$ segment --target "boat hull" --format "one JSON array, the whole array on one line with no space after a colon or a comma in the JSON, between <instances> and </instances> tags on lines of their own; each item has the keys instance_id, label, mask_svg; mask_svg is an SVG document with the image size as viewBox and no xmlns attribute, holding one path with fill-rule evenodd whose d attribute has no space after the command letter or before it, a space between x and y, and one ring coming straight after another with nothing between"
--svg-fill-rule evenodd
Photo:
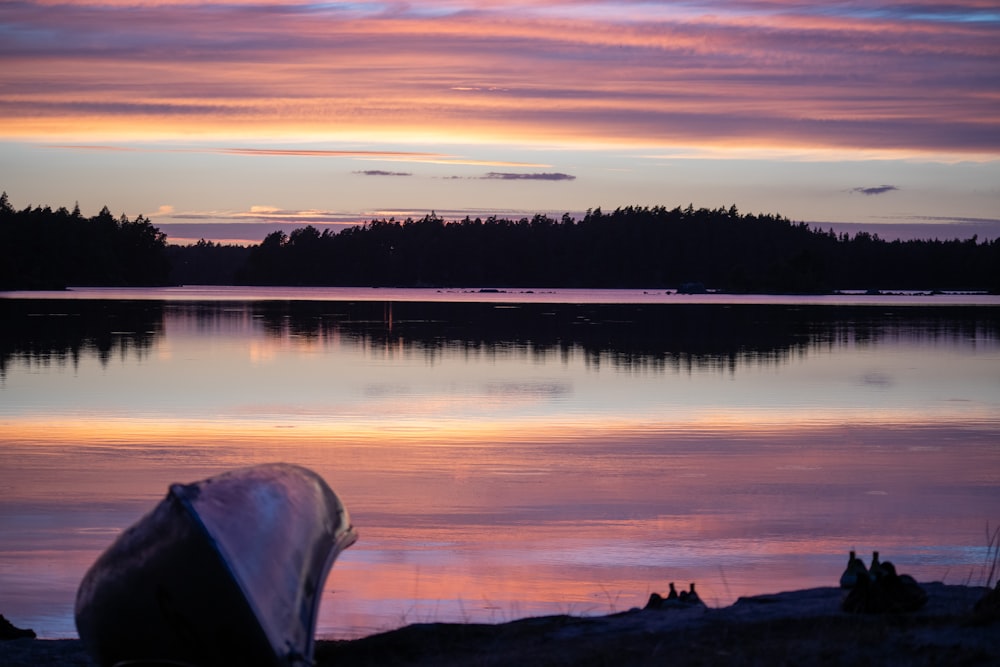
<instances>
[{"instance_id":1,"label":"boat hull","mask_svg":"<svg viewBox=\"0 0 1000 667\"><path fill-rule=\"evenodd\" d=\"M76 623L81 638L98 664L109 666L133 662L171 662L206 667L220 665L283 667L311 664L316 618L324 582L336 556L357 538L342 503L317 474L295 465L273 464L236 471L190 485L173 484L164 500L116 540L85 575L76 598Z\"/></svg>"}]
</instances>

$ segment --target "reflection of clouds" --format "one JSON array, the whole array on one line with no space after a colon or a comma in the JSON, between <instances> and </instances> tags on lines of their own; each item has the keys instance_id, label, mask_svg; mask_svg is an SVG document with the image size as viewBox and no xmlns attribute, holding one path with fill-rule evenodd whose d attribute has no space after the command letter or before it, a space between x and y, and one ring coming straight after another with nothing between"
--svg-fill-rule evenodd
<instances>
[{"instance_id":1,"label":"reflection of clouds","mask_svg":"<svg viewBox=\"0 0 1000 667\"><path fill-rule=\"evenodd\" d=\"M394 383L373 383L365 386L363 392L365 396L377 398L384 397L412 395L413 389L409 385Z\"/></svg>"},{"instance_id":2,"label":"reflection of clouds","mask_svg":"<svg viewBox=\"0 0 1000 667\"><path fill-rule=\"evenodd\" d=\"M865 385L880 389L890 389L895 383L892 377L887 373L879 371L867 371L861 378L861 383Z\"/></svg>"},{"instance_id":3,"label":"reflection of clouds","mask_svg":"<svg viewBox=\"0 0 1000 667\"><path fill-rule=\"evenodd\" d=\"M513 396L546 397L554 398L568 395L572 393L571 383L554 381L507 381L505 382L491 382L486 384L486 394L492 396Z\"/></svg>"}]
</instances>

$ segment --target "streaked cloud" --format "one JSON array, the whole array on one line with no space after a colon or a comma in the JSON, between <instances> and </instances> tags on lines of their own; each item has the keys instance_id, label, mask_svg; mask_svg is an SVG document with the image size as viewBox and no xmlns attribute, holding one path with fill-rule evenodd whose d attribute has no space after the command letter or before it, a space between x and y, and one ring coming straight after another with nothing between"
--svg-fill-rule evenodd
<instances>
[{"instance_id":1,"label":"streaked cloud","mask_svg":"<svg viewBox=\"0 0 1000 667\"><path fill-rule=\"evenodd\" d=\"M959 223L972 224L991 225L1000 227L1000 218L955 217L933 216L914 216L914 218L934 223L944 222L947 223Z\"/></svg>"},{"instance_id":2,"label":"streaked cloud","mask_svg":"<svg viewBox=\"0 0 1000 667\"><path fill-rule=\"evenodd\" d=\"M491 180L529 180L554 181L575 180L575 176L563 173L522 173L500 172L490 172L481 178Z\"/></svg>"},{"instance_id":3,"label":"streaked cloud","mask_svg":"<svg viewBox=\"0 0 1000 667\"><path fill-rule=\"evenodd\" d=\"M174 211L159 214L174 220L189 221L209 221L217 223L223 222L284 223L302 225L333 225L356 224L362 221L357 214L311 209L302 210L288 209L262 205L253 205L248 210L238 211Z\"/></svg>"},{"instance_id":4,"label":"streaked cloud","mask_svg":"<svg viewBox=\"0 0 1000 667\"><path fill-rule=\"evenodd\" d=\"M127 146L95 145L78 144L72 145L68 144L62 145L49 145L48 148L79 151L104 152L138 152L142 149Z\"/></svg>"},{"instance_id":5,"label":"streaked cloud","mask_svg":"<svg viewBox=\"0 0 1000 667\"><path fill-rule=\"evenodd\" d=\"M1000 13L993 2L806 2L795 0L650 2L433 0L420 3L189 2L125 0L56 3L25 0L0 6L3 29L0 110L4 137L247 136L330 139L508 141L566 144L899 150L915 153L1000 153L995 66L1000 58Z\"/></svg>"},{"instance_id":6,"label":"streaked cloud","mask_svg":"<svg viewBox=\"0 0 1000 667\"><path fill-rule=\"evenodd\" d=\"M440 160L459 159L454 156L439 153L389 150L323 149L283 148L263 148L251 147L229 148L210 146L188 147L139 146L100 144L51 144L49 148L72 150L104 152L179 152L214 153L256 157L308 157L374 159L387 160Z\"/></svg>"},{"instance_id":7,"label":"streaked cloud","mask_svg":"<svg viewBox=\"0 0 1000 667\"><path fill-rule=\"evenodd\" d=\"M338 157L380 159L426 159L430 158L443 159L449 157L436 153L391 151L383 150L324 150L245 148L226 148L222 149L206 149L210 151L238 155L276 157Z\"/></svg>"},{"instance_id":8,"label":"streaked cloud","mask_svg":"<svg viewBox=\"0 0 1000 667\"><path fill-rule=\"evenodd\" d=\"M879 195L898 190L900 189L893 185L879 185L881 186L863 187L857 187L852 189L850 192L862 194L868 196Z\"/></svg>"},{"instance_id":9,"label":"streaked cloud","mask_svg":"<svg viewBox=\"0 0 1000 667\"><path fill-rule=\"evenodd\" d=\"M388 150L331 149L267 148L244 147L240 148L225 148L213 146L183 147L139 146L100 144L48 144L47 148L98 152L211 153L253 157L299 157L342 158L372 161L403 162L468 166L526 167L543 168L552 166L544 163L473 158L441 153L431 152Z\"/></svg>"},{"instance_id":10,"label":"streaked cloud","mask_svg":"<svg viewBox=\"0 0 1000 667\"><path fill-rule=\"evenodd\" d=\"M435 215L446 220L460 220L466 217L475 218L495 217L517 219L540 213L551 215L561 215L567 211L540 211L532 210L471 208L449 209L412 208L408 209L377 209L354 212L312 209L287 209L266 205L255 205L243 210L196 210L178 211L173 206L165 205L146 215L160 223L177 225L194 224L233 225L267 225L275 223L303 226L310 225L320 227L339 227L362 224L372 220L391 219L421 218L428 215ZM583 212L569 211L573 215L582 216Z\"/></svg>"},{"instance_id":11,"label":"streaked cloud","mask_svg":"<svg viewBox=\"0 0 1000 667\"><path fill-rule=\"evenodd\" d=\"M368 176L412 176L412 173L408 172L398 172L382 170L364 170L362 171L356 171L352 173Z\"/></svg>"}]
</instances>

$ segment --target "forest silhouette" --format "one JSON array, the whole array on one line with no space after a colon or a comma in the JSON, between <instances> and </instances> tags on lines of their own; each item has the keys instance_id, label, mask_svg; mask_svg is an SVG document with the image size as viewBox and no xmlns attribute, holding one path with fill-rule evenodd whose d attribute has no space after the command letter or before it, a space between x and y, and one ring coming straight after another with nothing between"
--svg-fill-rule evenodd
<instances>
[{"instance_id":1,"label":"forest silhouette","mask_svg":"<svg viewBox=\"0 0 1000 667\"><path fill-rule=\"evenodd\" d=\"M78 209L37 207L14 211L5 192L0 200L0 225L5 241L0 251L0 289L48 289L69 286L145 286L175 284L222 284L308 286L649 288L689 291L708 289L739 293L824 293L842 289L889 290L1000 290L1000 239L886 241L864 230L852 236L819 230L774 214L741 214L735 207L707 209L628 206L606 213L594 208L578 220L565 213L559 220L543 215L513 219L494 217L448 221L432 213L419 219L380 219L336 232L305 226L289 233L273 231L257 246L226 245L203 240L191 245L168 245L166 236L145 217L115 219L106 206L96 217L84 218Z\"/></svg>"},{"instance_id":2,"label":"forest silhouette","mask_svg":"<svg viewBox=\"0 0 1000 667\"><path fill-rule=\"evenodd\" d=\"M0 247L0 289L61 289L70 285L89 286L150 286L166 284L170 278L170 264L166 254L166 236L142 215L131 221L124 214L117 220L106 206L95 216L87 218L82 215L77 204L71 212L63 207L53 211L48 206L14 210L5 191L0 197L0 231L3 241Z\"/></svg>"}]
</instances>

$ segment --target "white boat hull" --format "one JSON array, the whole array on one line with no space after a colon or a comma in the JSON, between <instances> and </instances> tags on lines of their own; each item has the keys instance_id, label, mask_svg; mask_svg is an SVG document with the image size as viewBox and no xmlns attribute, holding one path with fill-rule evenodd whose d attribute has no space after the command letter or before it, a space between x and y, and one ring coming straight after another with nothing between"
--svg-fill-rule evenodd
<instances>
[{"instance_id":1,"label":"white boat hull","mask_svg":"<svg viewBox=\"0 0 1000 667\"><path fill-rule=\"evenodd\" d=\"M166 497L155 509L120 536L97 560L81 582L76 601L76 623L81 638L98 663L109 667L117 664L169 662L207 667L211 665L286 667L311 664L316 618L324 583L336 556L357 539L344 505L318 475L304 468L286 464L271 464L235 471L189 485L172 484Z\"/></svg>"}]
</instances>

